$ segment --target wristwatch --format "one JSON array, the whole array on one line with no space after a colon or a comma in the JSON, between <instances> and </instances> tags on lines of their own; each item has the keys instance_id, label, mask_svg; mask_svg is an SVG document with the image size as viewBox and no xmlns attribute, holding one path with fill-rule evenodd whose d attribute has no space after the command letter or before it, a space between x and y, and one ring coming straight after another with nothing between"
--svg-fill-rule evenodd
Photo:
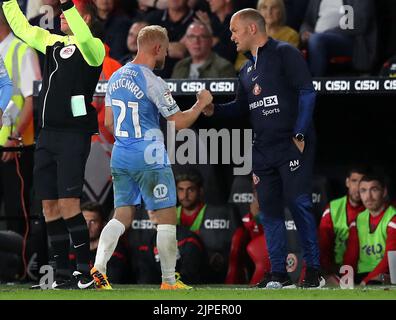
<instances>
[{"instance_id":1,"label":"wristwatch","mask_svg":"<svg viewBox=\"0 0 396 320\"><path fill-rule=\"evenodd\" d=\"M297 133L295 136L296 140L300 141L301 142L305 141L304 140L304 135L301 133Z\"/></svg>"}]
</instances>

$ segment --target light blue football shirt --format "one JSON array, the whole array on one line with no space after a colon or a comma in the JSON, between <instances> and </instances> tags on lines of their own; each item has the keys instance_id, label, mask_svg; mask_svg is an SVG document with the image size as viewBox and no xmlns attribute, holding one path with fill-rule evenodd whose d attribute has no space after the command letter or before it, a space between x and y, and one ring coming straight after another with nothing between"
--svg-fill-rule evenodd
<instances>
[{"instance_id":1,"label":"light blue football shirt","mask_svg":"<svg viewBox=\"0 0 396 320\"><path fill-rule=\"evenodd\" d=\"M112 108L114 119L114 133L115 141L111 161L111 167L116 168L122 168L136 170L145 170L161 168L169 165L169 160L166 152L162 134L160 130L159 120L161 115L166 118L180 111L179 107L173 98L166 82L154 74L151 69L144 65L140 65L131 63L127 64L114 73L109 81L105 100L106 106Z\"/></svg>"},{"instance_id":2,"label":"light blue football shirt","mask_svg":"<svg viewBox=\"0 0 396 320\"><path fill-rule=\"evenodd\" d=\"M13 87L12 88L12 83L9 77L3 60L0 55L0 109L4 112L12 95Z\"/></svg>"}]
</instances>

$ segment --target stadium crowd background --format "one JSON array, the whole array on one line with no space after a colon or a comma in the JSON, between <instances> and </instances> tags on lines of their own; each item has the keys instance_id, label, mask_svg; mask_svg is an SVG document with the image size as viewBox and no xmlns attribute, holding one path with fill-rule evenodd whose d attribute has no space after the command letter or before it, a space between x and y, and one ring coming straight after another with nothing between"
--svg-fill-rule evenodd
<instances>
[{"instance_id":1,"label":"stadium crowd background","mask_svg":"<svg viewBox=\"0 0 396 320\"><path fill-rule=\"evenodd\" d=\"M235 77L244 60L243 56L236 54L235 46L230 40L229 22L232 14L241 8L252 7L261 10L267 22L269 35L279 40L287 41L300 49L315 77L396 77L396 3L391 0L343 1L354 8L356 29L349 32L338 30L331 19L318 22L317 10L334 10L334 7L320 7L320 0L207 0L93 0L98 10L96 32L108 47L101 79L106 81L115 70L132 59L136 51L136 36L139 28L147 24L160 24L168 29L171 44L165 69L157 73L164 78L212 78L217 79ZM237 177L232 174L233 163L224 165L174 165L176 179L189 174L196 178L197 207L199 212L205 204L211 208L198 231L179 227L178 234L180 258L177 266L187 283L256 283L268 269L268 258L262 254L263 236L253 242L262 230L255 217L259 209L255 203L250 176ZM353 164L372 165L386 174L391 199L393 199L396 177L396 148L394 136L391 95L367 94L322 95L318 97L314 121L318 135L318 145L313 198L318 225L328 201L345 194L344 181L348 168ZM7 178L2 168L2 199L0 243L0 281L37 281L39 267L48 263L49 251L40 207L34 199L34 191L31 187L31 163L21 161L25 186L24 192L27 212L22 207L20 190L10 198L6 192L11 178L20 189L18 176ZM156 254L154 231L145 211L141 209L130 230L122 239L109 265L109 280L116 283L160 283L160 272ZM103 125L103 99L97 96L94 102L98 112L101 134L93 139L91 153L87 166L84 214L90 229L93 257L101 229L112 214L112 193L108 166L112 140ZM32 24L50 26L50 32L60 33L60 8L57 0L20 0L20 4ZM302 268L300 251L292 220L286 208L286 228L289 232L290 268L294 280L298 280ZM248 119L230 120L221 124L201 117L193 129L206 128L249 128ZM181 109L192 101L190 96L175 96ZM40 55L38 62L32 57L30 63L36 64L34 80L40 80L39 64L44 63ZM54 19L39 11L44 5L51 6L55 15ZM329 26L338 37L330 39L321 38ZM231 100L232 96L223 95L214 98L219 102ZM0 26L0 35L6 34L6 27L3 21ZM7 205L8 200L18 204L13 206ZM225 68L218 68L220 59ZM1 36L0 47L5 38ZM33 96L33 91L24 98ZM189 27L195 20L195 27Z\"/></svg>"}]
</instances>

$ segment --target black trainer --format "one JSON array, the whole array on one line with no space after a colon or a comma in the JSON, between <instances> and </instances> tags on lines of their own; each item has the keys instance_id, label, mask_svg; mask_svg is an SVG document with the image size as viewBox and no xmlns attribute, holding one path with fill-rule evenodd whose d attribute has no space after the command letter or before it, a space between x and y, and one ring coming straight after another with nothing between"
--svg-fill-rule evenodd
<instances>
[{"instance_id":1,"label":"black trainer","mask_svg":"<svg viewBox=\"0 0 396 320\"><path fill-rule=\"evenodd\" d=\"M95 289L95 282L93 278L89 275L85 275L78 271L74 271L72 276L72 280L75 289Z\"/></svg>"},{"instance_id":2,"label":"black trainer","mask_svg":"<svg viewBox=\"0 0 396 320\"><path fill-rule=\"evenodd\" d=\"M256 285L257 288L276 289L289 289L296 288L296 286L291 280L288 274L286 273L279 273L273 272L275 273L270 273L266 275L262 281Z\"/></svg>"},{"instance_id":3,"label":"black trainer","mask_svg":"<svg viewBox=\"0 0 396 320\"><path fill-rule=\"evenodd\" d=\"M307 267L304 280L303 280L302 284L302 288L319 289L325 286L326 282L324 278L318 269Z\"/></svg>"},{"instance_id":4,"label":"black trainer","mask_svg":"<svg viewBox=\"0 0 396 320\"><path fill-rule=\"evenodd\" d=\"M59 289L95 289L94 281L92 277L85 275L78 271L74 271L72 276L70 280L64 280L54 281L51 288L56 290Z\"/></svg>"},{"instance_id":5,"label":"black trainer","mask_svg":"<svg viewBox=\"0 0 396 320\"><path fill-rule=\"evenodd\" d=\"M269 281L270 283L271 279L271 273L266 273L264 277L260 282L253 286L253 288L265 288Z\"/></svg>"}]
</instances>

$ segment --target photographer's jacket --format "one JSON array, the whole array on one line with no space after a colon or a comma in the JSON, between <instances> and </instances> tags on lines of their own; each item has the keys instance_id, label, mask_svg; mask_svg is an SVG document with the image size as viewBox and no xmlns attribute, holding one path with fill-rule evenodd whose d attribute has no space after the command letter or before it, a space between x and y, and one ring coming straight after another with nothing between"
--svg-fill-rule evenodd
<instances>
[{"instance_id":1,"label":"photographer's jacket","mask_svg":"<svg viewBox=\"0 0 396 320\"><path fill-rule=\"evenodd\" d=\"M39 97L38 124L40 128L52 130L82 132L96 133L98 128L96 111L91 103L100 74L105 54L104 46L100 39L93 37L90 30L74 6L72 1L62 4L62 10L74 36L61 36L49 33L48 31L38 27L34 27L30 25L21 11L16 0L10 0L3 4L4 13L14 33L30 46L45 54L46 58L44 69L42 86Z\"/></svg>"}]
</instances>

